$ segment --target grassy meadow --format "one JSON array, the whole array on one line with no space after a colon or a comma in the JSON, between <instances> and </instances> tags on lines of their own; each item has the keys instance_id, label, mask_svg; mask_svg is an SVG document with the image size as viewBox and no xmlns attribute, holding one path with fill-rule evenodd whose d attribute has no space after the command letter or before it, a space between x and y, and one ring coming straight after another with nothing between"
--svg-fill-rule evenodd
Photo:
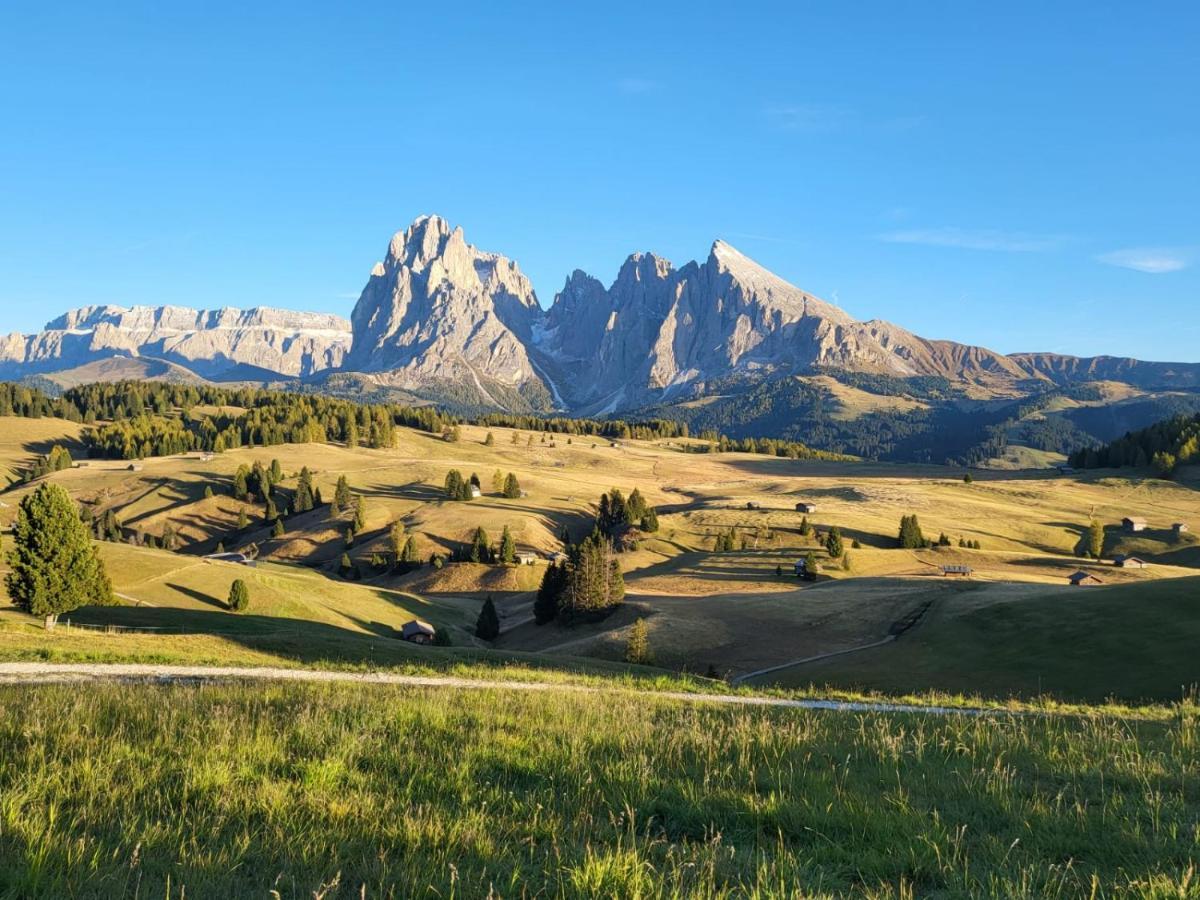
<instances>
[{"instance_id":1,"label":"grassy meadow","mask_svg":"<svg viewBox=\"0 0 1200 900\"><path fill-rule=\"evenodd\" d=\"M629 695L603 696L291 685L105 685L0 688L0 897L533 897L1196 897L1195 861L1200 850L1200 722L1193 707L1178 707L1167 722L1149 723L1110 718L848 714L716 708Z\"/></svg>"},{"instance_id":2,"label":"grassy meadow","mask_svg":"<svg viewBox=\"0 0 1200 900\"><path fill-rule=\"evenodd\" d=\"M531 659L531 664L576 667L583 656L605 669L620 665L632 623L646 619L656 664L666 670L735 676L883 640L903 622L918 622L898 643L868 654L786 669L771 684L923 693L944 690L980 694L963 665L974 653L959 631L941 626L962 612L986 606L1005 642L989 649L998 660L977 680L986 698L1029 697L1041 689L1063 691L1061 699L1108 698L1170 702L1200 677L1174 630L1171 615L1189 609L1200 553L1196 534L1175 539L1170 523L1200 520L1200 494L1188 480L1165 481L1132 473L1091 472L1067 478L1042 470L976 472L972 485L947 467L791 460L746 454L683 454L681 440L619 442L464 426L458 442L400 427L393 448L382 450L318 444L239 449L205 460L197 454L146 459L133 469L125 462L94 461L48 476L98 513L114 509L128 529L154 536L170 525L183 539L181 553L110 544L99 545L123 607L72 613L74 622L164 629L156 643L153 635L43 636L28 619L1 607L0 656L238 661L265 658L320 665L407 665L416 650L396 646L394 628L416 615L448 630L460 658ZM508 525L520 549L546 555L558 549L564 527L579 537L589 527L601 492L637 487L658 510L661 529L623 557L628 602L606 620L570 628L534 625L531 604L546 563L516 567L455 564L398 575L371 570L371 556L385 549L389 524L401 521L425 558L462 547L480 525L495 539ZM326 507L289 518L285 535L272 538L259 506L228 495L238 465L281 461L286 492L306 465L327 500L341 474L366 502L366 526L347 550L364 575L349 581L338 571L349 514L333 517ZM0 421L0 457L26 464L55 440L78 441L78 427L55 419ZM1108 524L1108 552L1135 552L1153 562L1146 570L1083 562L1073 554L1092 512ZM818 504L809 522L819 530L838 525L849 547L850 566L827 559L813 536L802 535L795 503L801 499ZM946 532L954 546L915 551L894 549L897 521L907 513L918 513L927 536ZM1095 620L1105 634L1086 640L1090 612L1065 581L1081 564L1105 583L1087 597L1112 613ZM485 496L468 503L446 501L440 487L449 468L480 474ZM497 601L503 634L489 647L473 637L474 620L486 595ZM200 560L220 542L229 550L253 544L261 551L257 570ZM223 607L234 577L249 580L253 606L235 617ZM823 566L818 584L799 583L789 574L794 560L813 551ZM527 495L509 500L490 491L493 473L515 473ZM1061 645L1078 675L1063 681L1040 658ZM1126 514L1144 515L1152 527L1139 535L1123 535L1116 522ZM962 584L939 577L941 565L969 564L975 575ZM4 492L0 524L11 520L27 486ZM713 553L715 536L733 529L738 549ZM903 653L908 661L898 675L886 661ZM1121 642L1117 656L1086 651ZM958 548L958 539L981 541L981 551ZM238 413L238 409L197 409L192 414ZM251 525L236 527L243 511Z\"/></svg>"}]
</instances>

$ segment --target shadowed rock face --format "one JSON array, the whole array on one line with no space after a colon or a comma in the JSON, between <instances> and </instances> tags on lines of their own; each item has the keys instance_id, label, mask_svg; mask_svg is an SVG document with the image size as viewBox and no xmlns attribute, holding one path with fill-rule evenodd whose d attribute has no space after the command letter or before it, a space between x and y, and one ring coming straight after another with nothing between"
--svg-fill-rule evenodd
<instances>
[{"instance_id":1,"label":"shadowed rock face","mask_svg":"<svg viewBox=\"0 0 1200 900\"><path fill-rule=\"evenodd\" d=\"M67 370L96 361L118 357L147 357L175 362L206 378L247 368L290 377L303 377L340 366L350 345L349 322L332 315L265 308L200 311L178 306L146 307L91 306L74 310L48 323L43 331L33 335L12 334L0 340L0 372L20 375Z\"/></svg>"}]
</instances>

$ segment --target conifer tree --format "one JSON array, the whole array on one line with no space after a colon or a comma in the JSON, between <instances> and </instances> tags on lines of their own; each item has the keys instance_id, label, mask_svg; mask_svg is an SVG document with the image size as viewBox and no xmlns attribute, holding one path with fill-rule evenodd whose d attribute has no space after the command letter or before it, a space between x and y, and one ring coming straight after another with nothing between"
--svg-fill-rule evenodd
<instances>
[{"instance_id":1,"label":"conifer tree","mask_svg":"<svg viewBox=\"0 0 1200 900\"><path fill-rule=\"evenodd\" d=\"M285 535L286 529L281 518L275 518L272 528L272 536L277 539Z\"/></svg>"},{"instance_id":2,"label":"conifer tree","mask_svg":"<svg viewBox=\"0 0 1200 900\"><path fill-rule=\"evenodd\" d=\"M648 507L641 518L640 525L641 530L648 533L653 533L659 530L659 522L656 511L653 507Z\"/></svg>"},{"instance_id":3,"label":"conifer tree","mask_svg":"<svg viewBox=\"0 0 1200 900\"><path fill-rule=\"evenodd\" d=\"M41 485L22 500L12 534L13 547L7 556L10 568L6 581L11 603L29 614L45 618L47 628L53 628L60 614L88 605L109 605L115 602L110 580L73 502L64 487L48 482Z\"/></svg>"},{"instance_id":4,"label":"conifer tree","mask_svg":"<svg viewBox=\"0 0 1200 900\"><path fill-rule=\"evenodd\" d=\"M248 608L250 601L248 586L242 579L237 579L232 582L227 603L229 609L235 612L243 612Z\"/></svg>"},{"instance_id":5,"label":"conifer tree","mask_svg":"<svg viewBox=\"0 0 1200 900\"><path fill-rule=\"evenodd\" d=\"M521 495L521 490L519 482L516 475L510 471L505 478L503 489L503 496L507 499L518 499Z\"/></svg>"},{"instance_id":6,"label":"conifer tree","mask_svg":"<svg viewBox=\"0 0 1200 900\"><path fill-rule=\"evenodd\" d=\"M353 498L348 482L344 474L338 477L335 489L335 493L332 505L332 511L334 515L339 515L344 511L350 508Z\"/></svg>"},{"instance_id":7,"label":"conifer tree","mask_svg":"<svg viewBox=\"0 0 1200 900\"><path fill-rule=\"evenodd\" d=\"M295 512L300 513L312 510L316 504L313 492L312 474L306 465L300 472L294 502Z\"/></svg>"},{"instance_id":8,"label":"conifer tree","mask_svg":"<svg viewBox=\"0 0 1200 900\"><path fill-rule=\"evenodd\" d=\"M515 562L516 546L509 527L506 524L503 529L500 543L499 556L499 561L504 564L511 564Z\"/></svg>"},{"instance_id":9,"label":"conifer tree","mask_svg":"<svg viewBox=\"0 0 1200 900\"><path fill-rule=\"evenodd\" d=\"M419 562L418 550L415 536L409 534L400 555L400 561L405 564L414 564Z\"/></svg>"},{"instance_id":10,"label":"conifer tree","mask_svg":"<svg viewBox=\"0 0 1200 900\"><path fill-rule=\"evenodd\" d=\"M540 585L533 607L535 622L540 625L551 621L556 617L561 599L565 590L567 574L565 565L560 565L552 561L547 568Z\"/></svg>"},{"instance_id":11,"label":"conifer tree","mask_svg":"<svg viewBox=\"0 0 1200 900\"><path fill-rule=\"evenodd\" d=\"M475 633L478 638L489 641L494 641L500 634L500 621L491 596L489 595L485 600L477 619Z\"/></svg>"},{"instance_id":12,"label":"conifer tree","mask_svg":"<svg viewBox=\"0 0 1200 900\"><path fill-rule=\"evenodd\" d=\"M644 618L638 617L631 629L627 644L625 656L626 661L632 664L647 665L653 663L653 655L649 643L648 627Z\"/></svg>"},{"instance_id":13,"label":"conifer tree","mask_svg":"<svg viewBox=\"0 0 1200 900\"><path fill-rule=\"evenodd\" d=\"M493 433L490 431L488 431L484 441L484 445L490 447L495 445L495 439Z\"/></svg>"},{"instance_id":14,"label":"conifer tree","mask_svg":"<svg viewBox=\"0 0 1200 900\"><path fill-rule=\"evenodd\" d=\"M1089 526L1087 533L1087 542L1086 546L1088 555L1097 560L1102 559L1105 536L1104 530L1102 525L1098 520L1093 518Z\"/></svg>"},{"instance_id":15,"label":"conifer tree","mask_svg":"<svg viewBox=\"0 0 1200 900\"><path fill-rule=\"evenodd\" d=\"M490 542L487 533L482 526L478 526L474 532L468 554L469 561L477 563L481 562L485 563L490 562Z\"/></svg>"},{"instance_id":16,"label":"conifer tree","mask_svg":"<svg viewBox=\"0 0 1200 900\"><path fill-rule=\"evenodd\" d=\"M830 557L834 559L838 559L842 557L844 552L844 546L841 533L839 528L835 526L830 529L826 541L826 548Z\"/></svg>"},{"instance_id":17,"label":"conifer tree","mask_svg":"<svg viewBox=\"0 0 1200 900\"><path fill-rule=\"evenodd\" d=\"M366 525L365 498L361 495L357 495L355 499L355 510L353 522L353 526L356 533L363 531Z\"/></svg>"}]
</instances>

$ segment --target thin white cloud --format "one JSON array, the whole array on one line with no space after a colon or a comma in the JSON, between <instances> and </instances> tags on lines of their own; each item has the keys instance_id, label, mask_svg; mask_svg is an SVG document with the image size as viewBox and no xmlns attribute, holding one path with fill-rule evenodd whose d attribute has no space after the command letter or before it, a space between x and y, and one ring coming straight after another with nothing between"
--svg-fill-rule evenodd
<instances>
[{"instance_id":1,"label":"thin white cloud","mask_svg":"<svg viewBox=\"0 0 1200 900\"><path fill-rule=\"evenodd\" d=\"M623 77L617 81L616 85L618 90L623 93L636 95L650 93L659 89L660 85L657 81L639 77Z\"/></svg>"},{"instance_id":2,"label":"thin white cloud","mask_svg":"<svg viewBox=\"0 0 1200 900\"><path fill-rule=\"evenodd\" d=\"M1126 248L1103 254L1097 257L1099 262L1150 274L1163 274L1183 270L1191 265L1192 255L1190 251L1178 248Z\"/></svg>"},{"instance_id":3,"label":"thin white cloud","mask_svg":"<svg viewBox=\"0 0 1200 900\"><path fill-rule=\"evenodd\" d=\"M827 133L840 130L853 123L857 117L853 110L839 105L803 103L799 104L782 104L770 105L764 108L764 114L773 127L783 131L807 133Z\"/></svg>"},{"instance_id":4,"label":"thin white cloud","mask_svg":"<svg viewBox=\"0 0 1200 900\"><path fill-rule=\"evenodd\" d=\"M1063 236L1031 234L990 230L967 230L949 227L893 231L880 235L879 239L889 243L910 244L989 251L1014 252L1044 252L1060 246L1066 241Z\"/></svg>"}]
</instances>

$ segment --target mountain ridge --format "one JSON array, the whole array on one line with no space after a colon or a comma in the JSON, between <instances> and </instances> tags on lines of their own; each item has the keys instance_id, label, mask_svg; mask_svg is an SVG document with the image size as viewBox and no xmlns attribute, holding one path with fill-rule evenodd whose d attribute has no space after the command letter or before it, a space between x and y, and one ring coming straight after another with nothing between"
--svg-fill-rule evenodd
<instances>
[{"instance_id":1,"label":"mountain ridge","mask_svg":"<svg viewBox=\"0 0 1200 900\"><path fill-rule=\"evenodd\" d=\"M0 378L67 370L113 357L146 358L181 366L204 378L234 380L260 374L332 384L357 375L364 384L453 407L598 416L701 400L719 386L839 370L889 378L943 377L977 397L1019 397L1057 386L1089 381L1116 381L1151 389L1200 388L1200 363L1150 362L1111 356L1082 357L1040 352L1009 354L947 340L930 340L882 319L857 320L841 308L786 281L722 239L714 240L706 258L677 265L650 251L627 255L609 284L579 268L573 271L545 309L516 261L468 243L463 229L436 215L422 215L390 238L383 258L372 267L349 321L333 315L268 308L199 310L175 306L87 306L62 314L38 334L0 336Z\"/></svg>"}]
</instances>

